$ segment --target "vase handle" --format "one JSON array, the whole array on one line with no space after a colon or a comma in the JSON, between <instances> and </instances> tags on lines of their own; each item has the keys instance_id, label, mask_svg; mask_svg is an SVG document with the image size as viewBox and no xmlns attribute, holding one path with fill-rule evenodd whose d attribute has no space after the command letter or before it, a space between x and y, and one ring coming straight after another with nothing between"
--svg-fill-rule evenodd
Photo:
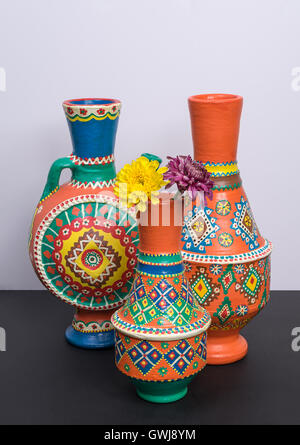
<instances>
[{"instance_id":1,"label":"vase handle","mask_svg":"<svg viewBox=\"0 0 300 445\"><path fill-rule=\"evenodd\" d=\"M42 200L54 193L58 190L59 186L59 182L62 170L68 168L72 170L76 167L75 165L69 157L63 157L65 158L60 158L55 161L54 162L51 167L49 171L47 180L41 199Z\"/></svg>"},{"instance_id":2,"label":"vase handle","mask_svg":"<svg viewBox=\"0 0 300 445\"><path fill-rule=\"evenodd\" d=\"M159 165L162 163L162 159L160 157L153 154L148 153L144 153L140 156L147 158L150 161L156 161L160 164Z\"/></svg>"}]
</instances>

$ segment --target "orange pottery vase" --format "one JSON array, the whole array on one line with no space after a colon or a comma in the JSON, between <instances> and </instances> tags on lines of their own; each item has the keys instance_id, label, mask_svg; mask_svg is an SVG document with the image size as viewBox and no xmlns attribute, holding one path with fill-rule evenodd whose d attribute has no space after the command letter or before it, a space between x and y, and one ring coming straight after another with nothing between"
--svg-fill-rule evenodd
<instances>
[{"instance_id":1,"label":"orange pottery vase","mask_svg":"<svg viewBox=\"0 0 300 445\"><path fill-rule=\"evenodd\" d=\"M208 310L212 318L207 341L208 352L207 363L216 365L232 363L243 358L247 353L248 347L247 342L240 334L240 330L257 314L261 311L269 299L270 281L270 263L271 243L261 236L254 219L247 197L243 188L236 157L240 122L243 100L241 96L222 94L190 96L189 101L195 160L202 161L214 181L213 200L208 199L207 204L204 208L195 206L185 216L182 240L182 253L185 263L187 277L194 295L198 302Z\"/></svg>"},{"instance_id":2,"label":"orange pottery vase","mask_svg":"<svg viewBox=\"0 0 300 445\"><path fill-rule=\"evenodd\" d=\"M123 304L129 293L133 280L136 263L136 255L138 240L137 222L134 213L125 211L118 206L119 202L113 191L116 174L114 162L114 147L121 105L120 100L95 98L65 101L63 105L73 144L73 153L69 156L56 160L50 169L46 185L40 201L37 206L33 220L29 247L31 260L38 277L50 292L63 301L73 306L76 310L72 325L66 330L66 338L73 345L84 348L102 348L114 346L114 333L110 318L114 311ZM60 187L59 183L61 171L66 168L72 170L72 179Z\"/></svg>"},{"instance_id":3,"label":"orange pottery vase","mask_svg":"<svg viewBox=\"0 0 300 445\"><path fill-rule=\"evenodd\" d=\"M182 227L182 200L170 200L170 194L162 194L158 205L149 206L149 211L141 217L139 224L140 242L137 270L132 289L128 299L124 306L113 315L112 322L116 331L115 359L117 368L133 380L139 396L146 400L157 403L169 403L181 398L186 394L188 382L206 366L206 331L210 324L210 317L207 311L201 307L194 298L184 274L184 267L180 249L180 242Z\"/></svg>"}]
</instances>

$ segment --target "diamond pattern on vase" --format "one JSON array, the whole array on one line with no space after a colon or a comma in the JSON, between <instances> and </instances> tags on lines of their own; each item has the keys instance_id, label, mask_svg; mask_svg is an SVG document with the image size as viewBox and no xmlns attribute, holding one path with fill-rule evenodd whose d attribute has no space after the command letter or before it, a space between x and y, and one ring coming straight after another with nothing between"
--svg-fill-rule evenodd
<instances>
[{"instance_id":1,"label":"diamond pattern on vase","mask_svg":"<svg viewBox=\"0 0 300 445\"><path fill-rule=\"evenodd\" d=\"M247 200L242 196L240 202L236 203L235 204L237 211L233 213L235 217L231 221L231 228L235 230L236 236L240 236L245 242L249 247L250 250L254 250L256 248L260 246L257 240L258 236L258 232L252 213L251 209Z\"/></svg>"},{"instance_id":2,"label":"diamond pattern on vase","mask_svg":"<svg viewBox=\"0 0 300 445\"><path fill-rule=\"evenodd\" d=\"M186 301L181 298L179 298L174 302L176 303L172 304L166 312L168 318L171 322L177 326L181 326L184 324L189 323L192 317L192 313L193 309L191 305Z\"/></svg>"},{"instance_id":3,"label":"diamond pattern on vase","mask_svg":"<svg viewBox=\"0 0 300 445\"><path fill-rule=\"evenodd\" d=\"M155 305L157 307L163 312L167 310L174 302L179 296L177 292L174 288L167 280L163 279L152 289L152 290L149 294L149 296Z\"/></svg>"},{"instance_id":4,"label":"diamond pattern on vase","mask_svg":"<svg viewBox=\"0 0 300 445\"><path fill-rule=\"evenodd\" d=\"M196 272L193 276L191 282L191 288L196 299L200 304L200 305L207 306L215 299L216 299L219 293L219 287L214 284L206 271L204 267L198 267Z\"/></svg>"},{"instance_id":5,"label":"diamond pattern on vase","mask_svg":"<svg viewBox=\"0 0 300 445\"><path fill-rule=\"evenodd\" d=\"M134 302L128 306L130 313L134 320L136 324L140 326L145 324L159 317L160 313L155 306L150 298L144 297Z\"/></svg>"},{"instance_id":6,"label":"diamond pattern on vase","mask_svg":"<svg viewBox=\"0 0 300 445\"><path fill-rule=\"evenodd\" d=\"M218 318L221 324L223 324L227 322L234 314L234 311L232 310L231 303L228 297L225 297L222 303L217 309L213 316Z\"/></svg>"},{"instance_id":7,"label":"diamond pattern on vase","mask_svg":"<svg viewBox=\"0 0 300 445\"><path fill-rule=\"evenodd\" d=\"M227 295L228 291L232 285L232 284L236 282L236 278L233 271L233 266L229 264L221 276L218 280L221 284L223 289L224 294Z\"/></svg>"},{"instance_id":8,"label":"diamond pattern on vase","mask_svg":"<svg viewBox=\"0 0 300 445\"><path fill-rule=\"evenodd\" d=\"M255 304L258 298L261 287L264 281L263 273L261 275L252 264L245 271L245 272L241 278L241 284L236 285L236 289L240 291L240 293L244 294L247 299L248 297L248 304Z\"/></svg>"},{"instance_id":9,"label":"diamond pattern on vase","mask_svg":"<svg viewBox=\"0 0 300 445\"><path fill-rule=\"evenodd\" d=\"M188 212L188 214L185 218L185 226L184 224L182 239L184 243L183 250L190 251L193 243L193 247L197 247L197 250L202 253L205 253L206 247L212 245L212 239L216 237L216 233L219 229L219 227L216 223L216 219L210 216L213 210L207 207L203 208L198 208L195 206L192 211Z\"/></svg>"},{"instance_id":10,"label":"diamond pattern on vase","mask_svg":"<svg viewBox=\"0 0 300 445\"><path fill-rule=\"evenodd\" d=\"M258 273L255 268L251 268L249 271L247 276L243 284L243 287L246 292L252 296L255 296L256 293L260 283L260 277Z\"/></svg>"},{"instance_id":11,"label":"diamond pattern on vase","mask_svg":"<svg viewBox=\"0 0 300 445\"><path fill-rule=\"evenodd\" d=\"M146 290L142 280L140 276L138 276L136 280L134 282L133 288L131 293L132 297L133 295L137 300L145 297L146 295Z\"/></svg>"},{"instance_id":12,"label":"diamond pattern on vase","mask_svg":"<svg viewBox=\"0 0 300 445\"><path fill-rule=\"evenodd\" d=\"M182 340L164 356L164 357L169 364L178 374L182 375L193 360L195 354L193 349L187 340Z\"/></svg>"},{"instance_id":13,"label":"diamond pattern on vase","mask_svg":"<svg viewBox=\"0 0 300 445\"><path fill-rule=\"evenodd\" d=\"M196 350L196 352L202 360L206 361L207 355L207 334L206 331L199 343L199 345Z\"/></svg>"},{"instance_id":14,"label":"diamond pattern on vase","mask_svg":"<svg viewBox=\"0 0 300 445\"><path fill-rule=\"evenodd\" d=\"M94 285L104 285L112 275L121 265L121 257L98 232L91 229L89 231L85 232L71 248L65 258L68 265L73 272L82 282Z\"/></svg>"},{"instance_id":15,"label":"diamond pattern on vase","mask_svg":"<svg viewBox=\"0 0 300 445\"><path fill-rule=\"evenodd\" d=\"M115 354L116 362L119 363L119 362L123 356L126 351L126 349L117 331L115 331Z\"/></svg>"},{"instance_id":16,"label":"diamond pattern on vase","mask_svg":"<svg viewBox=\"0 0 300 445\"><path fill-rule=\"evenodd\" d=\"M139 370L144 376L162 359L162 354L147 341L142 341L129 350L128 354L131 359L133 363Z\"/></svg>"}]
</instances>

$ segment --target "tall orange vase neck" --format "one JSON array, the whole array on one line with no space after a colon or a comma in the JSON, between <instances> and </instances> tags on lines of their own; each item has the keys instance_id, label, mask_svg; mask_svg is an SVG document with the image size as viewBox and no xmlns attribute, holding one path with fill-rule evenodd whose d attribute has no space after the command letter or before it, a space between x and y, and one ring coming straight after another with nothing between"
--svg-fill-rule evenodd
<instances>
[{"instance_id":1,"label":"tall orange vase neck","mask_svg":"<svg viewBox=\"0 0 300 445\"><path fill-rule=\"evenodd\" d=\"M165 254L176 253L181 250L182 212L182 200L173 200L168 198L168 194L161 194L159 204L153 206L149 203L147 212L146 212L140 216L139 229L140 241L139 248L141 252L152 254Z\"/></svg>"},{"instance_id":2,"label":"tall orange vase neck","mask_svg":"<svg viewBox=\"0 0 300 445\"><path fill-rule=\"evenodd\" d=\"M192 133L194 148L194 159L206 163L224 163L236 161L241 111L242 111L243 99L241 96L228 94L205 94L201 95L191 96L188 100L191 119Z\"/></svg>"}]
</instances>

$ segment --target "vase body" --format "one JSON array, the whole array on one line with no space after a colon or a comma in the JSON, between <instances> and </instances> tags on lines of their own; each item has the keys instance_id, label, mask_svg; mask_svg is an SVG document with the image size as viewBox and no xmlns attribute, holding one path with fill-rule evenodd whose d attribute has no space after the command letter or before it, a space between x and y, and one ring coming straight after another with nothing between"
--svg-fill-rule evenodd
<instances>
[{"instance_id":1,"label":"vase body","mask_svg":"<svg viewBox=\"0 0 300 445\"><path fill-rule=\"evenodd\" d=\"M208 333L208 364L227 364L241 359L247 354L248 346L246 341L240 334L240 330L268 303L270 288L270 263L271 243L264 239L260 234L243 187L237 164L237 147L243 99L238 95L193 95L189 100L195 160L202 161L214 180L213 199L208 199L205 208L195 205L185 216L182 238L182 252L185 263L187 277L195 297L209 312L212 318L212 323Z\"/></svg>"},{"instance_id":2,"label":"vase body","mask_svg":"<svg viewBox=\"0 0 300 445\"><path fill-rule=\"evenodd\" d=\"M162 403L172 402L181 398L186 394L188 384L194 376L202 370L206 363L206 331L210 323L210 316L195 300L184 275L184 267L180 251L180 241L182 226L182 217L179 225L174 222L174 201L169 202L167 194L160 198L160 204L151 207L147 216L149 225L139 224L140 239L138 265L131 293L125 305L113 315L112 320L116 333L115 358L118 369L131 378L135 385L139 396L151 402ZM170 211L170 217L165 226L162 221L162 213L166 214ZM154 213L157 218L154 226L153 219Z\"/></svg>"},{"instance_id":3,"label":"vase body","mask_svg":"<svg viewBox=\"0 0 300 445\"><path fill-rule=\"evenodd\" d=\"M73 152L70 156L56 160L50 170L43 194L35 212L32 225L29 248L31 261L40 280L55 296L75 307L76 311L72 325L66 330L66 338L73 345L85 348L100 348L112 346L114 342L114 331L110 320L112 313L125 301L133 281L138 240L138 230L134 213L118 208L118 201L113 191L116 173L114 163L114 146L121 104L118 100L108 99L79 99L64 102L63 106L72 138ZM66 167L72 170L72 179L60 187L59 182L61 171Z\"/></svg>"}]
</instances>

